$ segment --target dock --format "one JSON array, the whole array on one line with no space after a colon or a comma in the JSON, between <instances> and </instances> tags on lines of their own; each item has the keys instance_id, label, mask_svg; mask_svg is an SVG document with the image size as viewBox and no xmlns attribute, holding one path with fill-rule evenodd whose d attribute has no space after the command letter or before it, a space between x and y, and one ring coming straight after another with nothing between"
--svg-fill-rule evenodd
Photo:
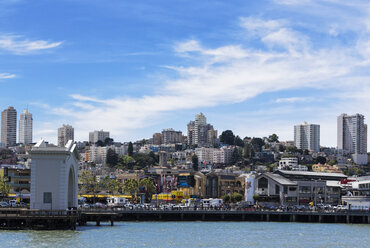
<instances>
[{"instance_id":1,"label":"dock","mask_svg":"<svg viewBox=\"0 0 370 248\"><path fill-rule=\"evenodd\" d=\"M350 211L352 212L289 212L267 211L244 211L222 210L98 210L92 209L81 211L57 211L18 209L0 209L0 229L9 230L75 230L77 225L84 226L89 223L94 225L99 226L103 223L113 226L115 222L136 221L233 221L276 222L325 223L364 224L370 224L370 212Z\"/></svg>"}]
</instances>

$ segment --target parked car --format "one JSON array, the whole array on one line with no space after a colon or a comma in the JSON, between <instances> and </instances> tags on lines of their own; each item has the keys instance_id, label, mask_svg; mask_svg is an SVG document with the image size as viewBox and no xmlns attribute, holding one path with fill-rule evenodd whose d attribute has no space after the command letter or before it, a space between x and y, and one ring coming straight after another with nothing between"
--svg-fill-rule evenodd
<instances>
[{"instance_id":1,"label":"parked car","mask_svg":"<svg viewBox=\"0 0 370 248\"><path fill-rule=\"evenodd\" d=\"M107 208L107 205L103 203L99 202L98 202L94 204L94 207L97 208L105 208L103 209Z\"/></svg>"},{"instance_id":2,"label":"parked car","mask_svg":"<svg viewBox=\"0 0 370 248\"><path fill-rule=\"evenodd\" d=\"M9 206L12 207L17 207L17 200L9 200Z\"/></svg>"},{"instance_id":3,"label":"parked car","mask_svg":"<svg viewBox=\"0 0 370 248\"><path fill-rule=\"evenodd\" d=\"M3 201L1 202L0 203L0 207L4 208L9 207L9 203Z\"/></svg>"}]
</instances>

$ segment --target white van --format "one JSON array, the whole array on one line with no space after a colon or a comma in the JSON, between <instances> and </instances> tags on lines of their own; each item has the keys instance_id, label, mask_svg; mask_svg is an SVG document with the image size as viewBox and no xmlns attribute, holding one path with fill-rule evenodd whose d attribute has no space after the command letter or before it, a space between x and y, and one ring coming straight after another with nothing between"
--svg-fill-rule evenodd
<instances>
[{"instance_id":1,"label":"white van","mask_svg":"<svg viewBox=\"0 0 370 248\"><path fill-rule=\"evenodd\" d=\"M123 207L128 203L128 199L127 199L123 197L112 197L107 199L107 203L108 207Z\"/></svg>"},{"instance_id":2,"label":"white van","mask_svg":"<svg viewBox=\"0 0 370 248\"><path fill-rule=\"evenodd\" d=\"M211 198L209 199L203 199L202 198L201 203L204 208L211 208L209 207L217 208L222 206L223 204L223 200L221 199L215 199Z\"/></svg>"}]
</instances>

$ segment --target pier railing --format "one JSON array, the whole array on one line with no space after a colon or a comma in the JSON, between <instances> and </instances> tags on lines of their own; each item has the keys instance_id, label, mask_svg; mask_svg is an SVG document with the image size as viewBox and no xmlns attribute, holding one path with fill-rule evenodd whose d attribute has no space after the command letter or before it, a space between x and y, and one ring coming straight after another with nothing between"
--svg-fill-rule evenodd
<instances>
[{"instance_id":1,"label":"pier railing","mask_svg":"<svg viewBox=\"0 0 370 248\"><path fill-rule=\"evenodd\" d=\"M39 210L21 209L3 208L5 209L0 209L0 216L3 217L15 217L17 216L22 217L20 216L28 217L26 216L33 217L65 217L69 216L73 217L77 217L80 215L80 211L74 210Z\"/></svg>"}]
</instances>

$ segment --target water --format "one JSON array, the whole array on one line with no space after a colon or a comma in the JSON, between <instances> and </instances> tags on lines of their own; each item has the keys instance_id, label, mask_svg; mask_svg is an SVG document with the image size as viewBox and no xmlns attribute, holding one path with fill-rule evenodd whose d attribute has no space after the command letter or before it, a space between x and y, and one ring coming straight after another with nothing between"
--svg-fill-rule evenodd
<instances>
[{"instance_id":1,"label":"water","mask_svg":"<svg viewBox=\"0 0 370 248\"><path fill-rule=\"evenodd\" d=\"M184 247L310 247L336 247L369 247L370 241L370 225L323 224L255 222L117 222L115 226L90 226L78 228L77 231L0 231L0 247L50 247L54 248L63 247L173 247L179 248Z\"/></svg>"}]
</instances>

